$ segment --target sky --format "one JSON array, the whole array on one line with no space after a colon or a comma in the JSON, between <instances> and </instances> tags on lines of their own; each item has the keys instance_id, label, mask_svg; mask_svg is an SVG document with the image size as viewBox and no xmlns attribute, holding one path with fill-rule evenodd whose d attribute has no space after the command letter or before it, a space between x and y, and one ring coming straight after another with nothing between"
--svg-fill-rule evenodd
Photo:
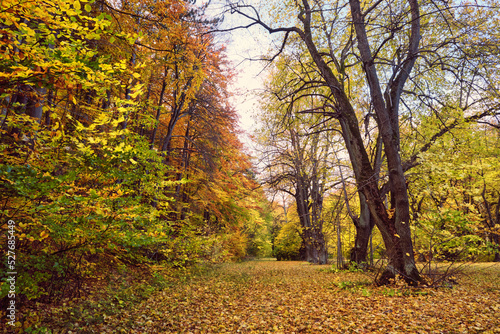
<instances>
[{"instance_id":1,"label":"sky","mask_svg":"<svg viewBox=\"0 0 500 334\"><path fill-rule=\"evenodd\" d=\"M249 45L255 44L252 36L245 36L241 32L232 38L232 42L228 47L227 53L229 58L235 67L237 75L233 84L231 85L230 90L233 93L232 104L238 112L240 119L240 126L247 134L251 134L256 128L256 116L259 112L258 98L254 95L263 89L263 82L265 75L262 64L255 61L248 60L249 57L256 57L255 50L249 50ZM247 144L248 139L244 135L241 139Z\"/></svg>"},{"instance_id":2,"label":"sky","mask_svg":"<svg viewBox=\"0 0 500 334\"><path fill-rule=\"evenodd\" d=\"M238 112L240 119L240 125L244 133L240 138L247 148L252 150L252 144L249 137L256 128L256 122L255 118L259 111L258 101L254 93L263 90L263 84L266 74L264 68L264 63L255 60L264 55L271 44L269 34L262 29L256 26L249 29L239 29L225 33L222 38L227 44L227 56L235 68L237 76L229 89L233 94L232 104ZM236 14L226 14L222 25L219 29L229 29L227 28L249 24L242 17Z\"/></svg>"}]
</instances>

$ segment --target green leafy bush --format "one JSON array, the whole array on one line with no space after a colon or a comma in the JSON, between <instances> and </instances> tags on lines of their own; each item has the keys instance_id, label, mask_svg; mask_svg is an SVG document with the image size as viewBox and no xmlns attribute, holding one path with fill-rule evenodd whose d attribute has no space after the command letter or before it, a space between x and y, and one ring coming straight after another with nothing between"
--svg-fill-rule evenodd
<instances>
[{"instance_id":1,"label":"green leafy bush","mask_svg":"<svg viewBox=\"0 0 500 334\"><path fill-rule=\"evenodd\" d=\"M300 252L302 245L302 241L300 231L300 227L298 227L296 223L292 222L288 222L282 227L274 241L274 247L273 254L277 259L278 261L287 260L300 260Z\"/></svg>"}]
</instances>

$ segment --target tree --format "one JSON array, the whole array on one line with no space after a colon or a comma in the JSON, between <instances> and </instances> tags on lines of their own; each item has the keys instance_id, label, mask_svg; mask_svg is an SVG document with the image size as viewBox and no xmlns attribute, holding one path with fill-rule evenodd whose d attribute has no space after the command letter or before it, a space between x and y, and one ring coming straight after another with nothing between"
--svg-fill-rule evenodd
<instances>
[{"instance_id":1,"label":"tree","mask_svg":"<svg viewBox=\"0 0 500 334\"><path fill-rule=\"evenodd\" d=\"M274 192L285 192L294 198L300 223L303 242L302 259L310 262L322 264L327 263L328 255L325 237L323 231L323 200L325 195L332 186L333 174L329 159L337 145L337 139L332 131L325 131L329 124L322 124L320 116L306 112L316 104L315 90L311 89L308 93L310 98L297 102L288 89L293 86L290 82L295 66L299 66L292 56L277 62L276 73L268 84L268 90L263 96L263 108L265 112L262 117L263 126L259 134L258 140L262 148L265 182Z\"/></svg>"},{"instance_id":2,"label":"tree","mask_svg":"<svg viewBox=\"0 0 500 334\"><path fill-rule=\"evenodd\" d=\"M419 7L417 1L409 0L411 12L402 16L410 23L410 34L407 48L402 53L401 64L393 68L392 79L389 83L385 101L374 60L370 42L367 34L365 18L367 13L362 14L359 0L351 0L352 27L355 31L357 44L371 97L371 102L374 108L379 131L383 142L389 173L389 181L391 197L392 211L386 209L378 183L377 176L367 154L361 134L356 114L348 94L341 80L341 74L345 74L346 57L343 51L339 58L334 55L335 50L331 48L329 53L320 52L316 41L314 27L321 22L316 12L325 12L320 3L304 0L300 3L296 3L300 25L273 29L260 20L260 16L250 16L245 10L252 7L243 5L233 4L231 10L245 16L253 21L251 25L258 24L267 29L270 33L285 32L284 45L290 34L296 34L304 44L329 90L332 111L327 110L330 106L324 105L324 114L336 117L340 123L342 135L351 161L359 190L364 194L376 225L381 231L389 256L389 263L381 281L386 281L398 273L403 275L410 284L417 284L420 280L419 274L414 262L409 221L409 206L404 173L399 153L399 127L398 119L399 101L402 90L416 59L418 44L420 37L420 24ZM342 49L351 47L352 37ZM330 61L338 66L334 68L329 66ZM343 13L338 8L334 15Z\"/></svg>"},{"instance_id":3,"label":"tree","mask_svg":"<svg viewBox=\"0 0 500 334\"><path fill-rule=\"evenodd\" d=\"M334 117L339 121L359 190L365 198L372 219L382 234L389 258L389 263L379 282L386 282L397 274L401 274L410 284L416 284L421 280L414 260L410 229L410 214L404 164L401 156L400 117L402 104L406 112L411 112L413 104L402 103L410 78L412 83L417 81L411 75L419 58L419 75L422 68L436 68L435 64L453 63L455 55L462 53L464 44L456 43L458 36L451 31L440 35L430 34L422 36L423 26L430 31L438 23L446 24L453 21L448 4L420 3L414 0L384 2L380 1L364 4L357 0L327 4L317 1L304 0L280 9L288 18L295 11L298 20L287 26L273 27L265 22L254 7L240 2L229 4L230 11L237 13L248 20L247 28L256 25L263 27L270 33L281 33L285 36L279 46L278 55L291 40L306 49L320 74L324 84L329 90L329 94L320 106L325 116ZM349 86L351 75L357 78L361 75L364 80L362 91L369 93L369 104L373 111L366 116L374 121L383 146L384 162L387 173L387 183L379 186L378 160L370 161L355 110L356 104ZM461 81L463 90L467 87L486 88L487 76L482 74L480 79L471 81L469 76ZM494 103L482 111L488 115L496 108ZM438 51L453 50L449 58ZM436 55L436 63L427 63L431 55ZM485 100L468 94L477 103ZM455 74L460 72L460 67L450 67ZM386 207L384 200L387 193L390 205ZM458 39L465 37L464 30L460 30Z\"/></svg>"}]
</instances>

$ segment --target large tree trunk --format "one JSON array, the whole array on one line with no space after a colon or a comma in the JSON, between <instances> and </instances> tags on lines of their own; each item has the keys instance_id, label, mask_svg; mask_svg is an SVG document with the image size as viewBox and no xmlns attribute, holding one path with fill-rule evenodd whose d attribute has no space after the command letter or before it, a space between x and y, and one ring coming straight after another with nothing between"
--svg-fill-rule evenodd
<instances>
[{"instance_id":1,"label":"large tree trunk","mask_svg":"<svg viewBox=\"0 0 500 334\"><path fill-rule=\"evenodd\" d=\"M315 264L326 264L328 260L328 256L325 238L323 233L321 229L313 225L310 220L304 219L301 223L308 225L307 227L303 227L303 231L304 251L305 258L302 259L306 261Z\"/></svg>"},{"instance_id":2,"label":"large tree trunk","mask_svg":"<svg viewBox=\"0 0 500 334\"><path fill-rule=\"evenodd\" d=\"M325 238L322 229L321 221L312 216L309 208L310 204L308 191L304 180L299 180L296 190L296 195L297 211L302 229L302 236L304 248L303 255L304 256L303 260L316 264L326 264L328 260L328 256Z\"/></svg>"},{"instance_id":3,"label":"large tree trunk","mask_svg":"<svg viewBox=\"0 0 500 334\"><path fill-rule=\"evenodd\" d=\"M314 255L311 262L318 264L326 264L328 261L328 255L327 246L323 231L323 220L322 216L323 204L323 198L324 190L320 181L319 178L320 171L318 170L319 162L315 161L313 164L312 174L309 179L311 192L310 190L311 203L310 207L311 221L311 231L312 235L311 246ZM313 149L316 155L317 145L314 145Z\"/></svg>"}]
</instances>

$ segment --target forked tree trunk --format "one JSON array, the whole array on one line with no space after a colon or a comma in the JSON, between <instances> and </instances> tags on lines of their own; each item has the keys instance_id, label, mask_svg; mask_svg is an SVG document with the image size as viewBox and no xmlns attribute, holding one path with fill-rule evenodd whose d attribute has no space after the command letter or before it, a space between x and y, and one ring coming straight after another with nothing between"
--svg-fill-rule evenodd
<instances>
[{"instance_id":1,"label":"forked tree trunk","mask_svg":"<svg viewBox=\"0 0 500 334\"><path fill-rule=\"evenodd\" d=\"M363 192L367 198L367 202L376 224L383 236L389 258L389 265L379 281L383 284L397 274L402 275L409 284L418 284L420 277L414 261L410 227L410 219L409 202L405 177L400 155L399 130L399 117L398 113L401 93L416 60L420 38L420 22L419 5L417 0L409 0L411 19L410 33L406 58L398 72L394 73L394 78L389 83L385 94L382 93L381 87L366 30L365 16L362 14L360 0L349 0L350 6L357 39L357 44L370 92L371 100L376 114L378 127L384 146L389 176L389 186L393 211L388 212L384 206L378 186L372 180L369 187L364 187Z\"/></svg>"},{"instance_id":2,"label":"forked tree trunk","mask_svg":"<svg viewBox=\"0 0 500 334\"><path fill-rule=\"evenodd\" d=\"M271 33L285 32L285 43L290 33L296 33L304 43L335 103L331 106L334 111L329 115L337 118L341 124L342 134L353 168L358 189L366 198L366 203L374 223L381 232L389 258L387 267L379 282L384 283L398 274L402 275L409 284L418 284L421 279L415 264L410 229L409 203L404 172L399 151L399 118L398 111L403 89L417 58L420 38L420 17L418 0L407 0L410 7L410 19L407 46L401 50L402 57L400 66L395 66L383 94L375 65L377 50L371 50L366 28L370 25L365 21L367 13L362 13L360 0L349 0L350 11L355 32L356 44L370 93L370 99L375 111L378 129L383 143L389 178L389 187L392 206L390 210L386 209L378 183L378 175L377 168L372 166L360 132L357 116L350 99L339 79L330 66L332 55L318 50L315 43L312 22L313 13L317 8L312 9L308 0L302 0L302 10L298 16L302 27L272 29L257 18L255 22L260 24ZM353 46L347 45L345 51Z\"/></svg>"}]
</instances>

